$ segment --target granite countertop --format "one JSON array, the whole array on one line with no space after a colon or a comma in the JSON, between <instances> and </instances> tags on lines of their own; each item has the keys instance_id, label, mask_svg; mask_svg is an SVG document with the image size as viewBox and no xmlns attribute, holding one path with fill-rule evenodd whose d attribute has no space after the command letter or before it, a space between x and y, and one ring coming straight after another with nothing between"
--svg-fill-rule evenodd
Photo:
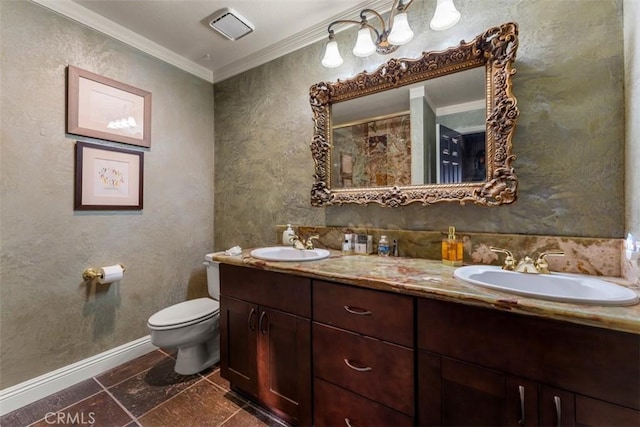
<instances>
[{"instance_id":1,"label":"granite countertop","mask_svg":"<svg viewBox=\"0 0 640 427\"><path fill-rule=\"evenodd\" d=\"M322 260L301 262L275 262L259 260L250 256L251 249L245 249L241 255L227 256L222 252L213 254L213 259L222 263L251 267L276 272L288 273L311 278L338 282L368 288L497 309L527 315L564 321L632 333L640 334L640 304L624 307L610 307L553 302L501 292L469 284L453 277L454 267L445 266L439 261L425 259L396 257L380 257L373 255L344 255L332 249L330 257ZM617 284L629 287L640 295L640 288L632 286L620 278L602 278Z\"/></svg>"}]
</instances>

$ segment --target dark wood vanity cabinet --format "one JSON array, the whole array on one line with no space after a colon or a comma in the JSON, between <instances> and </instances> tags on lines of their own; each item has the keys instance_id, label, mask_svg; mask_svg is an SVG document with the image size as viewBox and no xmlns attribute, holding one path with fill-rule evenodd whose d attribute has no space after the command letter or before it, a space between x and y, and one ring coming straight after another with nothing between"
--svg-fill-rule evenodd
<instances>
[{"instance_id":1,"label":"dark wood vanity cabinet","mask_svg":"<svg viewBox=\"0 0 640 427\"><path fill-rule=\"evenodd\" d=\"M316 426L414 426L415 401L414 314L414 298L407 296L315 280L313 284L313 320L314 421Z\"/></svg>"},{"instance_id":2,"label":"dark wood vanity cabinet","mask_svg":"<svg viewBox=\"0 0 640 427\"><path fill-rule=\"evenodd\" d=\"M220 320L221 352L221 376L229 381L232 388L251 396L290 422L297 425L312 425L311 392L311 284L309 279L295 276L243 267L221 264L220 268L221 284L221 316Z\"/></svg>"},{"instance_id":3,"label":"dark wood vanity cabinet","mask_svg":"<svg viewBox=\"0 0 640 427\"><path fill-rule=\"evenodd\" d=\"M631 334L543 319L539 319L487 309L419 298L417 315L418 355L418 425L567 426L640 426L640 336Z\"/></svg>"},{"instance_id":4,"label":"dark wood vanity cabinet","mask_svg":"<svg viewBox=\"0 0 640 427\"><path fill-rule=\"evenodd\" d=\"M399 294L221 263L221 376L229 381L233 389L248 395L294 425L337 426L424 426L457 425L490 426L640 426L640 335L510 313L506 311Z\"/></svg>"}]
</instances>

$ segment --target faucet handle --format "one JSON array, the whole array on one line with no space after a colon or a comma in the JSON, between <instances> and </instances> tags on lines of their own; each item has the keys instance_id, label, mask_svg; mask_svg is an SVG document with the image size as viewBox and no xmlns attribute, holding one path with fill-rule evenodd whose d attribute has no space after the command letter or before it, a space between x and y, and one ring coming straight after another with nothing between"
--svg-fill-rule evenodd
<instances>
[{"instance_id":1,"label":"faucet handle","mask_svg":"<svg viewBox=\"0 0 640 427\"><path fill-rule=\"evenodd\" d=\"M547 256L563 256L565 255L564 251L556 250L554 251L546 251L541 253L535 263L535 266L539 273L545 274L549 274L550 272L548 268L548 263L546 259Z\"/></svg>"},{"instance_id":2,"label":"faucet handle","mask_svg":"<svg viewBox=\"0 0 640 427\"><path fill-rule=\"evenodd\" d=\"M506 254L506 257L504 261L504 265L502 267L503 270L514 270L515 266L515 259L511 251L504 249L496 247L490 246L490 250L494 252Z\"/></svg>"},{"instance_id":3,"label":"faucet handle","mask_svg":"<svg viewBox=\"0 0 640 427\"><path fill-rule=\"evenodd\" d=\"M312 240L319 240L320 236L318 235L313 235L309 237L308 237L305 244L305 249L311 250L315 248L314 247Z\"/></svg>"},{"instance_id":4,"label":"faucet handle","mask_svg":"<svg viewBox=\"0 0 640 427\"><path fill-rule=\"evenodd\" d=\"M290 242L293 248L298 249L305 249L305 245L304 245L302 240L301 239L298 235L294 235L294 236L290 238Z\"/></svg>"}]
</instances>

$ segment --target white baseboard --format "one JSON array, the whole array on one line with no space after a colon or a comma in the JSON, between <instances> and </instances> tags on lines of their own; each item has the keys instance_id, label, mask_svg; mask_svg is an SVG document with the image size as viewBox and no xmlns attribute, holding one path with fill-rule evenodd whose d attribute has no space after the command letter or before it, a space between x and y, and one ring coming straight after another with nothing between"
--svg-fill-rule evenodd
<instances>
[{"instance_id":1,"label":"white baseboard","mask_svg":"<svg viewBox=\"0 0 640 427\"><path fill-rule=\"evenodd\" d=\"M122 364L157 349L150 341L150 336L146 336L139 339L48 373L0 391L0 416L8 413L28 404L43 398Z\"/></svg>"}]
</instances>

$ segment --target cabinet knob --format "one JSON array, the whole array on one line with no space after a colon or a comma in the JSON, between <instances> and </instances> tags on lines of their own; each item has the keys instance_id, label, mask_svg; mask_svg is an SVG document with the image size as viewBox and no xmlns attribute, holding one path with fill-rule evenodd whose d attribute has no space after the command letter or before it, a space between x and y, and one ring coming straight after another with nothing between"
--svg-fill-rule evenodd
<instances>
[{"instance_id":1,"label":"cabinet knob","mask_svg":"<svg viewBox=\"0 0 640 427\"><path fill-rule=\"evenodd\" d=\"M353 427L353 425L352 425L350 420L348 419L350 418L344 418L345 424L348 427Z\"/></svg>"}]
</instances>

